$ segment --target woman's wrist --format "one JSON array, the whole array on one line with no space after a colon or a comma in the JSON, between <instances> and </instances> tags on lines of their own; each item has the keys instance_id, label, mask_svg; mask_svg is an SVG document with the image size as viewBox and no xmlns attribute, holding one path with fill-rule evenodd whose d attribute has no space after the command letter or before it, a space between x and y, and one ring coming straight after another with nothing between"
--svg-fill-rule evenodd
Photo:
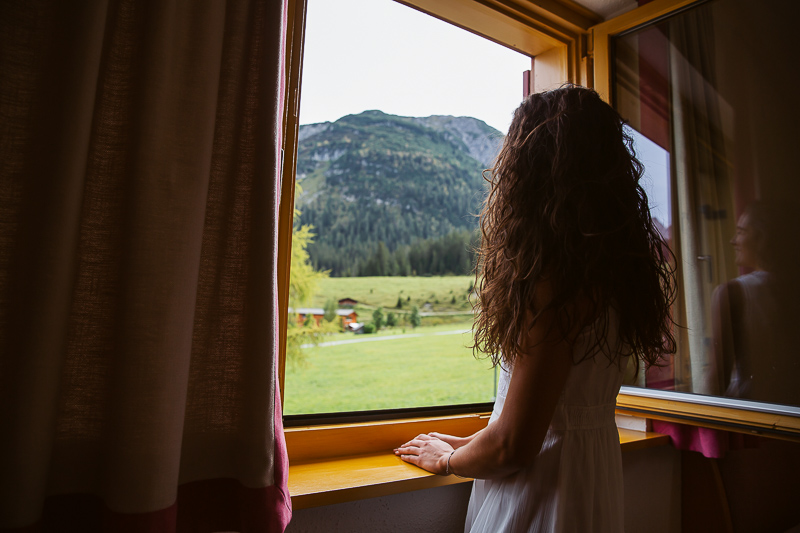
<instances>
[{"instance_id":1,"label":"woman's wrist","mask_svg":"<svg viewBox=\"0 0 800 533\"><path fill-rule=\"evenodd\" d=\"M457 477L462 479L466 479L465 477L460 475L455 472L451 463L451 460L456 451L455 449L447 456L447 460L445 470L445 475L449 475L451 474Z\"/></svg>"},{"instance_id":2,"label":"woman's wrist","mask_svg":"<svg viewBox=\"0 0 800 533\"><path fill-rule=\"evenodd\" d=\"M445 467L445 471L444 475L450 475L455 473L452 470L450 462L452 457L456 450L453 450L448 454Z\"/></svg>"}]
</instances>

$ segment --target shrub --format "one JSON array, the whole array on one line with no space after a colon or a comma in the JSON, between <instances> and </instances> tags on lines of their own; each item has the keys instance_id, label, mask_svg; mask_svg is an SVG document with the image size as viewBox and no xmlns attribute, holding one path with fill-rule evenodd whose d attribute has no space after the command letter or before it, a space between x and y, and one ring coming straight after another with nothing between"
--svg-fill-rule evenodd
<instances>
[{"instance_id":1,"label":"shrub","mask_svg":"<svg viewBox=\"0 0 800 533\"><path fill-rule=\"evenodd\" d=\"M324 308L324 319L328 322L332 322L337 316L336 312L337 310L337 301L334 299L330 299L326 301Z\"/></svg>"},{"instance_id":2,"label":"shrub","mask_svg":"<svg viewBox=\"0 0 800 533\"><path fill-rule=\"evenodd\" d=\"M421 323L421 318L419 314L419 309L417 306L413 306L409 320L413 328L418 327Z\"/></svg>"},{"instance_id":3,"label":"shrub","mask_svg":"<svg viewBox=\"0 0 800 533\"><path fill-rule=\"evenodd\" d=\"M384 323L383 308L377 308L373 313L373 321L376 331L380 330Z\"/></svg>"}]
</instances>

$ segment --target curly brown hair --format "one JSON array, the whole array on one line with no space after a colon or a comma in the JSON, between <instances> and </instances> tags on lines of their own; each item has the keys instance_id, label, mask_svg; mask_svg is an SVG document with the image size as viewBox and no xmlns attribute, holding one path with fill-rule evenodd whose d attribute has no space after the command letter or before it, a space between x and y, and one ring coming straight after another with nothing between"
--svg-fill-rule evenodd
<instances>
[{"instance_id":1,"label":"curly brown hair","mask_svg":"<svg viewBox=\"0 0 800 533\"><path fill-rule=\"evenodd\" d=\"M585 354L576 354L576 363L604 351L614 363L635 352L648 366L657 364L663 354L676 352L670 308L675 298L674 256L653 224L645 192L640 184L644 166L635 158L632 138L624 131L622 118L592 90L575 86L569 86L529 96L517 110L494 166L483 174L490 185L480 217L482 238L475 275L478 287L473 352L487 354L495 364L510 364L521 353L524 336L546 310L556 313L554 323L563 335L594 322L597 333L596 341ZM618 338L625 349L607 350L611 308L617 312L619 327ZM535 309L533 297L544 281L554 296L544 309ZM578 301L588 312L575 312Z\"/></svg>"}]
</instances>

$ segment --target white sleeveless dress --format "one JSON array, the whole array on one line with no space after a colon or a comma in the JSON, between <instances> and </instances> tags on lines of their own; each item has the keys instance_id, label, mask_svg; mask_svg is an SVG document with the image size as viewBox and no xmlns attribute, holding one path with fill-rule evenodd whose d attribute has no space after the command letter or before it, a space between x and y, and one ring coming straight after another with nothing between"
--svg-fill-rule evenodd
<instances>
[{"instance_id":1,"label":"white sleeveless dress","mask_svg":"<svg viewBox=\"0 0 800 533\"><path fill-rule=\"evenodd\" d=\"M614 416L615 403L623 378L623 372L602 353L573 367L540 450L530 450L536 457L530 466L505 478L489 480L475 480L468 508L465 531L470 533L543 532L619 533L623 531L623 488L620 444ZM494 422L502 411L511 376L504 368L500 376L498 393L490 423ZM593 331L583 334L576 346L576 353L586 353ZM608 345L616 347L615 328L610 323Z\"/></svg>"}]
</instances>

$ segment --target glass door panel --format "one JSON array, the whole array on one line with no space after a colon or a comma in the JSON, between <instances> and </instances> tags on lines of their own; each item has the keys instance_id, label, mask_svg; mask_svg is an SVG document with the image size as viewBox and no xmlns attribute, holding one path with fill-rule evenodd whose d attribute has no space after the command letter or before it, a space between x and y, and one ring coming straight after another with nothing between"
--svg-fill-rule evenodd
<instances>
[{"instance_id":1,"label":"glass door panel","mask_svg":"<svg viewBox=\"0 0 800 533\"><path fill-rule=\"evenodd\" d=\"M680 295L675 307L680 351L661 369L652 369L636 382L639 386L800 406L800 366L792 333L800 317L800 281L797 277L800 183L796 178L797 126L800 116L799 100L791 94L798 81L798 67L790 49L774 45L768 36L791 34L793 21L788 3L774 0L756 3L739 0L720 0L701 4L654 23L611 38L612 102L636 132L638 151L650 177L654 217L664 226L678 265Z\"/></svg>"}]
</instances>

